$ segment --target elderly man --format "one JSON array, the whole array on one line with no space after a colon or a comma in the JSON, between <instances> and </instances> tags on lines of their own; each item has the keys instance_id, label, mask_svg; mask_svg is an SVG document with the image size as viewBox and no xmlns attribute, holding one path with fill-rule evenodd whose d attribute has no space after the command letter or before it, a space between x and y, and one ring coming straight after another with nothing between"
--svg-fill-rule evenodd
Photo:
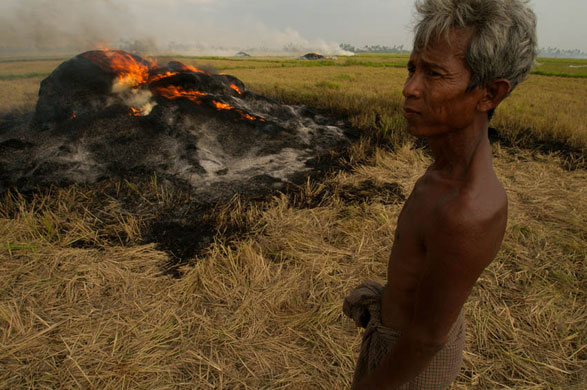
<instances>
[{"instance_id":1,"label":"elderly man","mask_svg":"<svg viewBox=\"0 0 587 390\"><path fill-rule=\"evenodd\" d=\"M499 250L505 232L507 213L506 194L493 169L491 148L488 138L488 124L495 108L529 72L536 55L535 16L523 0L423 0L416 3L419 19L416 29L414 49L408 64L408 76L402 92L405 98L404 113L410 135L427 138L434 161L415 185L399 216L388 267L388 284L383 287L371 281L360 286L345 299L344 311L360 325L366 327L352 389L446 389L454 381L461 367L465 328L463 306L475 282Z\"/></svg>"}]
</instances>

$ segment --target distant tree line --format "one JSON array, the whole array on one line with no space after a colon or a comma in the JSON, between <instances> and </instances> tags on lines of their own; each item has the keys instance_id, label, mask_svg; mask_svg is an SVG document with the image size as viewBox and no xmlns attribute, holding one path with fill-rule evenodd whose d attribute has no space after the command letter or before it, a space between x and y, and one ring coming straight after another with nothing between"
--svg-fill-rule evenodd
<instances>
[{"instance_id":1,"label":"distant tree line","mask_svg":"<svg viewBox=\"0 0 587 390\"><path fill-rule=\"evenodd\" d=\"M395 45L392 47L381 45L366 45L360 48L359 48L347 43L342 43L338 46L343 50L355 53L408 53L411 51L405 49L403 45ZM578 49L567 50L554 47L548 47L539 49L539 56L542 57L567 58L587 58L587 53L584 52Z\"/></svg>"},{"instance_id":2,"label":"distant tree line","mask_svg":"<svg viewBox=\"0 0 587 390\"><path fill-rule=\"evenodd\" d=\"M366 45L361 48L358 48L350 44L346 43L342 43L338 46L343 50L355 53L409 53L409 50L404 49L404 45L395 45L392 47L381 45Z\"/></svg>"},{"instance_id":3,"label":"distant tree line","mask_svg":"<svg viewBox=\"0 0 587 390\"><path fill-rule=\"evenodd\" d=\"M546 48L541 48L539 52L539 57L543 57L566 58L587 58L587 53L584 52L578 49L568 50L560 49L553 47L548 47Z\"/></svg>"}]
</instances>

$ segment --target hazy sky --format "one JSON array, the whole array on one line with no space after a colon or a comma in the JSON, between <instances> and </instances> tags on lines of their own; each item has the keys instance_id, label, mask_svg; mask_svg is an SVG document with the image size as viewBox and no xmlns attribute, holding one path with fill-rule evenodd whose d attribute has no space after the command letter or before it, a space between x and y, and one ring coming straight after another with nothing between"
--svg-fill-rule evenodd
<instances>
[{"instance_id":1,"label":"hazy sky","mask_svg":"<svg viewBox=\"0 0 587 390\"><path fill-rule=\"evenodd\" d=\"M187 45L204 47L223 46L231 48L265 47L276 50L291 44L326 52L334 50L342 42L360 46L371 44L410 46L413 0L110 0L0 0L0 47L22 47L39 48L62 47L90 48L97 43L116 45L119 39L152 41L161 47L172 41ZM587 16L587 0L533 0L529 3L538 16L539 47L555 46L564 49L579 49L587 53L587 28L584 21Z\"/></svg>"}]
</instances>

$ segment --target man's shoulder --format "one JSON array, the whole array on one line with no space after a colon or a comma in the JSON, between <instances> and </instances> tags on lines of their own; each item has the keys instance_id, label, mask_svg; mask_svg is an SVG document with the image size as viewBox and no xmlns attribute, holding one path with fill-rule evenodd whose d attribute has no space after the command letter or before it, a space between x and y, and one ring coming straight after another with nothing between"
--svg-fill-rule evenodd
<instances>
[{"instance_id":1,"label":"man's shoulder","mask_svg":"<svg viewBox=\"0 0 587 390\"><path fill-rule=\"evenodd\" d=\"M465 262L477 271L481 270L493 259L499 248L505 231L507 216L507 199L504 192L501 196L498 192L492 196L483 195L465 190L458 191L443 202L439 202L434 214L434 220L430 223L425 239L427 248L437 253L442 253L444 258L449 253L455 255L454 260L461 263Z\"/></svg>"},{"instance_id":2,"label":"man's shoulder","mask_svg":"<svg viewBox=\"0 0 587 390\"><path fill-rule=\"evenodd\" d=\"M487 188L472 188L465 186L457 188L444 198L443 201L437 203L434 212L435 225L440 229L446 232L453 232L461 234L474 233L478 231L485 231L494 227L503 225L507 216L507 197L505 191L499 182L498 185L493 185L489 191Z\"/></svg>"}]
</instances>

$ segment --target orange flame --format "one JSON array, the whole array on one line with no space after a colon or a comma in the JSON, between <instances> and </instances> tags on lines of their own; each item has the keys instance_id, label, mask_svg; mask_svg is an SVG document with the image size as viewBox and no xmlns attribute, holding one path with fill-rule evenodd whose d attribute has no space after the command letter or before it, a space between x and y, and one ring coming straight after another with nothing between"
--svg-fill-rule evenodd
<instances>
[{"instance_id":1,"label":"orange flame","mask_svg":"<svg viewBox=\"0 0 587 390\"><path fill-rule=\"evenodd\" d=\"M164 71L158 67L156 61L147 59L138 62L132 55L119 51L104 50L102 53L109 60L106 64L103 57L92 54L88 56L101 67L115 73L117 77L115 83L120 86L126 88L137 88L149 85L151 92L155 95L170 99L186 98L195 104L202 104L201 98L209 94L191 89L185 89L179 86L172 85L151 87L149 84L180 74L178 72ZM253 121L265 122L264 118L258 118L248 114L228 104L214 100L212 100L213 106L219 110L233 110L239 113L242 119ZM197 73L209 74L210 73L194 67L194 66L177 63L181 70ZM140 109L130 106L130 110L129 115L138 116L147 115L150 109ZM243 93L235 83L228 86L239 94ZM71 118L75 118L75 112Z\"/></svg>"},{"instance_id":2,"label":"orange flame","mask_svg":"<svg viewBox=\"0 0 587 390\"><path fill-rule=\"evenodd\" d=\"M148 80L149 83L151 83L170 77L180 74L177 72L170 72L168 71L162 74L158 74L151 76Z\"/></svg>"},{"instance_id":3,"label":"orange flame","mask_svg":"<svg viewBox=\"0 0 587 390\"><path fill-rule=\"evenodd\" d=\"M251 121L255 121L264 122L266 121L262 118L258 118L254 116L247 114L239 110L237 110L240 114L242 119L246 119Z\"/></svg>"},{"instance_id":4,"label":"orange flame","mask_svg":"<svg viewBox=\"0 0 587 390\"><path fill-rule=\"evenodd\" d=\"M246 119L252 121L256 121L265 122L265 120L261 118L257 118L244 112L239 109L236 109L236 108L225 103L219 102L215 100L212 100L213 105L219 110L234 110L240 114L242 119Z\"/></svg>"},{"instance_id":5,"label":"orange flame","mask_svg":"<svg viewBox=\"0 0 587 390\"><path fill-rule=\"evenodd\" d=\"M177 86L170 85L166 87L158 87L153 89L153 93L166 98L169 99L186 98L196 104L201 104L200 98L208 94L203 92L187 89L187 90Z\"/></svg>"},{"instance_id":6,"label":"orange flame","mask_svg":"<svg viewBox=\"0 0 587 390\"><path fill-rule=\"evenodd\" d=\"M117 82L120 86L133 87L131 88L137 87L149 80L149 71L150 67L155 67L157 66L155 62L148 59L146 64L136 61L130 54L116 51L104 51L105 54L110 60L109 68L117 74Z\"/></svg>"},{"instance_id":7,"label":"orange flame","mask_svg":"<svg viewBox=\"0 0 587 390\"><path fill-rule=\"evenodd\" d=\"M180 66L182 70L191 71L191 72L208 74L209 73L205 71L194 67L190 65L186 65L182 63L179 63Z\"/></svg>"},{"instance_id":8,"label":"orange flame","mask_svg":"<svg viewBox=\"0 0 587 390\"><path fill-rule=\"evenodd\" d=\"M265 120L261 118L257 118L248 114L241 112L241 116L245 119L247 119L253 121L257 120L261 122L265 122Z\"/></svg>"},{"instance_id":9,"label":"orange flame","mask_svg":"<svg viewBox=\"0 0 587 390\"><path fill-rule=\"evenodd\" d=\"M215 107L220 110L231 110L235 109L235 108L227 104L213 100L212 102Z\"/></svg>"}]
</instances>

